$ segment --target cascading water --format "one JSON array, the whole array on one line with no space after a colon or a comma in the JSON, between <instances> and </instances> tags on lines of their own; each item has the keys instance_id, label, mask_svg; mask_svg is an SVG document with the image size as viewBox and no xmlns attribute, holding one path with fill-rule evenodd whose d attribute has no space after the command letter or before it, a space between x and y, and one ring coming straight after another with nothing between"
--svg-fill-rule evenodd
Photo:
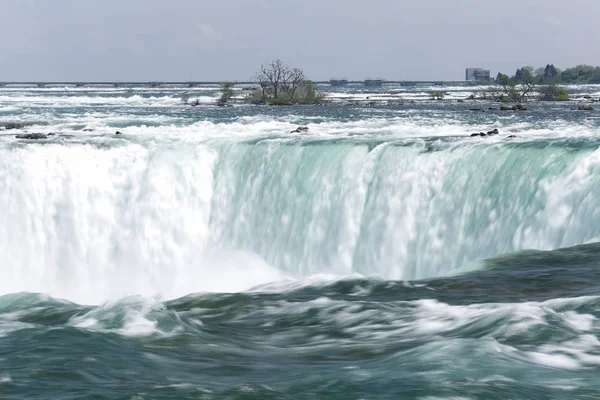
<instances>
[{"instance_id":1,"label":"cascading water","mask_svg":"<svg viewBox=\"0 0 600 400\"><path fill-rule=\"evenodd\" d=\"M446 145L436 151L427 151L420 145L399 146L389 142L374 146L350 142L332 143L300 142L287 143L239 144L219 147L219 160L216 164L211 230L216 241L260 254L272 265L298 277L325 272L341 275L356 273L394 279L414 279L447 275L463 263L525 248L550 249L582 243L598 236L600 216L595 205L599 180L600 152L591 150L576 152L555 148L541 148L525 144Z\"/></svg>"},{"instance_id":2,"label":"cascading water","mask_svg":"<svg viewBox=\"0 0 600 400\"><path fill-rule=\"evenodd\" d=\"M368 143L349 141L272 140L255 142L218 140L202 141L143 141L94 138L77 143L7 144L0 149L0 225L1 293L30 290L90 303L134 293L172 298L199 291L237 291L265 282L323 274L341 277L356 274L393 279L415 279L450 275L458 266L483 258L527 248L550 249L583 243L600 235L600 213L596 207L600 190L600 152L589 149L574 150L523 143L438 143L436 148L420 144Z\"/></svg>"}]
</instances>

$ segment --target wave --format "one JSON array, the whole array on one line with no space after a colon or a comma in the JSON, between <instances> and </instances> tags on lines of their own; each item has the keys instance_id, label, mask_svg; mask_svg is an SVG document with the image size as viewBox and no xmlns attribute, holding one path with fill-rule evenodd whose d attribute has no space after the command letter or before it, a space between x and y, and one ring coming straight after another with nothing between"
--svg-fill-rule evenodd
<instances>
[{"instance_id":1,"label":"wave","mask_svg":"<svg viewBox=\"0 0 600 400\"><path fill-rule=\"evenodd\" d=\"M196 398L200 392L218 398L274 398L307 395L318 398L343 397L351 392L362 397L378 393L378 398L422 398L423 392L445 399L463 393L501 399L506 397L585 398L598 394L597 374L600 367L599 314L600 298L592 296L512 303L497 302L470 304L454 304L433 298L407 300L397 294L414 290L399 283L375 284L372 292L358 290L366 281L347 281L358 289L351 292L339 291L340 285L307 288L291 293L246 293L193 295L167 302L134 296L91 307L58 300L35 294L0 295L0 338L12 355L10 369L0 372L0 385L5 396L35 398L64 396L65 387L74 387L68 394L92 398L100 387L105 398L121 398L138 393L155 398ZM36 367L41 365L53 374L41 374Z\"/></svg>"},{"instance_id":2,"label":"wave","mask_svg":"<svg viewBox=\"0 0 600 400\"><path fill-rule=\"evenodd\" d=\"M269 351L289 349L290 345L316 357L324 353L355 354L359 347L362 354L390 354L381 361L385 364L412 360L416 363L441 362L446 373L455 369L444 361L475 352L476 357L490 357L498 362L494 370L480 371L484 376L499 374L518 380L518 371L511 364L534 365L565 370L583 370L600 367L600 343L595 335L600 329L598 309L600 299L596 297L559 298L541 302L507 303L487 303L464 305L452 305L433 299L396 301L384 296L358 295L339 298L330 290L327 298L321 290L309 297L289 295L284 298L245 294L189 296L165 303L139 297L131 297L93 307L85 307L32 294L0 296L0 335L5 337L26 330L63 329L69 336L76 330L88 333L112 333L128 338L151 338L155 341L169 340L177 344L176 338L197 337L224 351L243 357L249 351L261 351L266 339ZM227 329L233 323L236 330Z\"/></svg>"}]
</instances>

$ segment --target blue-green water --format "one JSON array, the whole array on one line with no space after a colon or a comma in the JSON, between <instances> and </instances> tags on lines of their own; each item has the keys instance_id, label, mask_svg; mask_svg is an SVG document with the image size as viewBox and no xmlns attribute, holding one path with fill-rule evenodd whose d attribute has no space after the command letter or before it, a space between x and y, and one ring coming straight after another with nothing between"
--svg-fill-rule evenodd
<instances>
[{"instance_id":1,"label":"blue-green water","mask_svg":"<svg viewBox=\"0 0 600 400\"><path fill-rule=\"evenodd\" d=\"M592 399L600 397L600 208L600 113L571 110L578 103L535 103L520 113L486 109L498 104L464 100L475 88L448 87L446 101L429 101L427 85L407 87L325 89L334 103L328 106L276 108L241 106L219 108L212 104L217 88L5 88L0 89L0 124L21 120L26 128L0 132L0 399ZM584 94L600 98L600 85L569 88L582 102ZM57 133L39 141L19 140L14 135L25 132ZM369 96L370 100L392 99L392 103L369 106L354 103ZM498 127L500 134L483 138L468 135ZM202 101L198 108L183 104L184 94ZM310 127L307 133L289 133L300 125Z\"/></svg>"}]
</instances>

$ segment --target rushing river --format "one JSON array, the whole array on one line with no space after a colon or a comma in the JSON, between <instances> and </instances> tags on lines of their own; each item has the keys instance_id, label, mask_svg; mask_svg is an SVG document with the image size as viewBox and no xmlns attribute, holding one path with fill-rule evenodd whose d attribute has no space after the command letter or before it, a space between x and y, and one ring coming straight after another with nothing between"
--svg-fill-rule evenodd
<instances>
[{"instance_id":1,"label":"rushing river","mask_svg":"<svg viewBox=\"0 0 600 400\"><path fill-rule=\"evenodd\" d=\"M444 87L445 101L428 101L428 91L441 89L423 85L409 86L323 88L333 104L307 107L214 106L217 87L111 88L0 88L0 124L23 122L25 129L0 131L0 399L546 399L593 399L600 395L600 113L571 110L576 103L532 103L525 112L498 111L499 105L465 99L477 88ZM600 98L600 86L569 87L575 98ZM38 141L14 138L22 131L54 134ZM498 129L500 134L471 138L470 133ZM183 103L186 97L201 102L196 108ZM307 132L289 133L299 126L308 126Z\"/></svg>"}]
</instances>

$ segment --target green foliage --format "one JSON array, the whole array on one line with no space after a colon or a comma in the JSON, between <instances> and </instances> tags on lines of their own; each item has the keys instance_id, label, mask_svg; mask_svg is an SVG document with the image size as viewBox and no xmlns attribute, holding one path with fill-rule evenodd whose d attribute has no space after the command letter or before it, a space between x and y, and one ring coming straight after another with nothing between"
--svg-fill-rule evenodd
<instances>
[{"instance_id":1,"label":"green foliage","mask_svg":"<svg viewBox=\"0 0 600 400\"><path fill-rule=\"evenodd\" d=\"M500 73L499 72L496 78L496 82L501 85L507 85L509 82L510 78L508 75Z\"/></svg>"},{"instance_id":2,"label":"green foliage","mask_svg":"<svg viewBox=\"0 0 600 400\"><path fill-rule=\"evenodd\" d=\"M526 66L528 67L523 67L516 70L516 72L514 76L515 81L517 84L521 84L535 81L534 69L530 66Z\"/></svg>"},{"instance_id":3,"label":"green foliage","mask_svg":"<svg viewBox=\"0 0 600 400\"><path fill-rule=\"evenodd\" d=\"M535 87L539 79L534 75L534 71L533 67L522 67L517 70L514 76L510 77L506 74L498 73L496 79L496 83L501 87L502 94L494 96L495 100L503 102L522 102L527 100L528 95Z\"/></svg>"},{"instance_id":4,"label":"green foliage","mask_svg":"<svg viewBox=\"0 0 600 400\"><path fill-rule=\"evenodd\" d=\"M540 68L536 71L536 75L537 83L545 85L551 85L555 84L560 81L560 74L561 74L560 70L556 68L553 64L547 64L544 68Z\"/></svg>"},{"instance_id":5,"label":"green foliage","mask_svg":"<svg viewBox=\"0 0 600 400\"><path fill-rule=\"evenodd\" d=\"M266 100L266 98L264 94L264 89L263 91L262 87L257 89L253 90L246 95L245 100L247 102L253 104L265 104Z\"/></svg>"},{"instance_id":6,"label":"green foliage","mask_svg":"<svg viewBox=\"0 0 600 400\"><path fill-rule=\"evenodd\" d=\"M561 81L565 83L588 83L595 84L600 83L600 67L596 67L587 65L578 65L578 66L566 69L561 73Z\"/></svg>"},{"instance_id":7,"label":"green foliage","mask_svg":"<svg viewBox=\"0 0 600 400\"><path fill-rule=\"evenodd\" d=\"M319 104L323 102L324 98L323 94L319 92L316 88L316 84L312 81L304 81L299 93L299 99L301 104Z\"/></svg>"},{"instance_id":8,"label":"green foliage","mask_svg":"<svg viewBox=\"0 0 600 400\"><path fill-rule=\"evenodd\" d=\"M533 67L522 67L516 70L515 74L511 77L502 73L498 73L496 80L497 84L508 85L512 79L515 84L537 84L550 85L559 83L580 84L600 84L600 67L585 65L580 65L561 71L552 64L548 64L543 68L539 68L535 71Z\"/></svg>"},{"instance_id":9,"label":"green foliage","mask_svg":"<svg viewBox=\"0 0 600 400\"><path fill-rule=\"evenodd\" d=\"M443 100L445 96L445 92L441 91L431 91L430 93L432 101L433 100Z\"/></svg>"},{"instance_id":10,"label":"green foliage","mask_svg":"<svg viewBox=\"0 0 600 400\"><path fill-rule=\"evenodd\" d=\"M570 100L569 94L564 87L553 84L547 85L540 87L539 91L541 95L540 100L547 101L566 101Z\"/></svg>"},{"instance_id":11,"label":"green foliage","mask_svg":"<svg viewBox=\"0 0 600 400\"><path fill-rule=\"evenodd\" d=\"M264 104L273 106L290 105L293 103L290 103L286 97L282 96L277 96L279 97L273 97L268 99Z\"/></svg>"},{"instance_id":12,"label":"green foliage","mask_svg":"<svg viewBox=\"0 0 600 400\"><path fill-rule=\"evenodd\" d=\"M223 106L234 96L234 91L232 87L233 86L231 83L224 81L226 82L221 82L220 87L221 95L218 101L218 105Z\"/></svg>"}]
</instances>

